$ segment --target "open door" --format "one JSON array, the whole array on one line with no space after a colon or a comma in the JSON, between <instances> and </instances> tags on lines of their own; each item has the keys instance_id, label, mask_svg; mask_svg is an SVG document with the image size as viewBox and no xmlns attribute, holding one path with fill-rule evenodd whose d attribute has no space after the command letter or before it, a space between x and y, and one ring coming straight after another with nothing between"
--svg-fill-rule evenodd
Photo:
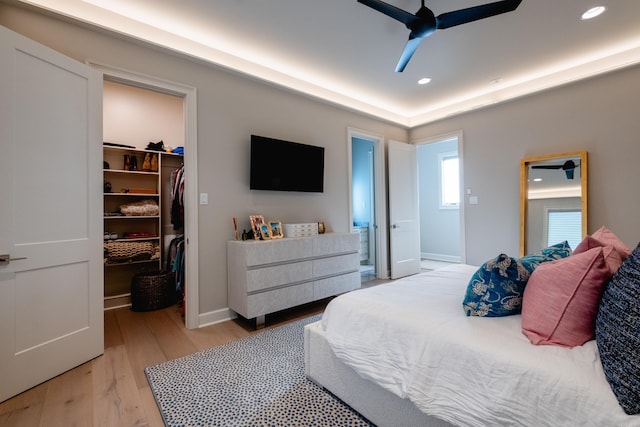
<instances>
[{"instance_id":1,"label":"open door","mask_svg":"<svg viewBox=\"0 0 640 427\"><path fill-rule=\"evenodd\" d=\"M102 202L101 104L102 74L86 66L0 26L0 177L0 354L0 402L81 364L103 353Z\"/></svg>"},{"instance_id":2,"label":"open door","mask_svg":"<svg viewBox=\"0 0 640 427\"><path fill-rule=\"evenodd\" d=\"M388 147L389 216L390 232L390 240L391 278L394 279L418 273L420 272L420 237L416 146L389 140Z\"/></svg>"}]
</instances>

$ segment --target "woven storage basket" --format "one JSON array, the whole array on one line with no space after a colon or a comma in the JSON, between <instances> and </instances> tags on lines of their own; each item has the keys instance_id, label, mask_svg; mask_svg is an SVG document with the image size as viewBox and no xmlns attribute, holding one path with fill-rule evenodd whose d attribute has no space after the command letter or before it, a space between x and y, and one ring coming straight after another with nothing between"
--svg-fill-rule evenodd
<instances>
[{"instance_id":1,"label":"woven storage basket","mask_svg":"<svg viewBox=\"0 0 640 427\"><path fill-rule=\"evenodd\" d=\"M132 311L151 311L171 306L177 302L177 297L175 276L175 272L171 271L150 271L136 274L132 279L131 288Z\"/></svg>"}]
</instances>

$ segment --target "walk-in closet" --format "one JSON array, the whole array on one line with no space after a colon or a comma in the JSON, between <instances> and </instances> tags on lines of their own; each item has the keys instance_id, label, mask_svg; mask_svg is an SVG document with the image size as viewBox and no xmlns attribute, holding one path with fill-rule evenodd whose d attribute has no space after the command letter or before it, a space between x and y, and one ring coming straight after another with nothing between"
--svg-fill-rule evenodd
<instances>
[{"instance_id":1,"label":"walk-in closet","mask_svg":"<svg viewBox=\"0 0 640 427\"><path fill-rule=\"evenodd\" d=\"M185 173L184 164L185 135L184 101L182 97L116 81L105 79L103 91L104 267L104 310L129 307L137 311L148 311L175 303L184 313L185 273L184 220L185 209L184 200Z\"/></svg>"}]
</instances>

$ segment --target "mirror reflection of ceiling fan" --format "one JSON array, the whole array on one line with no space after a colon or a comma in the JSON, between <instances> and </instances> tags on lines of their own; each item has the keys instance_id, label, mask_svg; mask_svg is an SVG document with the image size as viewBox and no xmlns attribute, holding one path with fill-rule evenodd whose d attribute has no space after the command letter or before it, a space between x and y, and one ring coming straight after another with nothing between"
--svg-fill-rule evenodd
<instances>
[{"instance_id":1,"label":"mirror reflection of ceiling fan","mask_svg":"<svg viewBox=\"0 0 640 427\"><path fill-rule=\"evenodd\" d=\"M409 39L406 44L395 70L397 72L402 72L418 47L422 39L430 35L439 29L444 29L501 14L513 11L518 7L522 0L504 0L444 13L437 16L428 8L424 4L424 0L421 0L422 6L416 13L412 14L394 6L379 0L358 0L358 2L370 7L403 23L410 31Z\"/></svg>"},{"instance_id":2,"label":"mirror reflection of ceiling fan","mask_svg":"<svg viewBox=\"0 0 640 427\"><path fill-rule=\"evenodd\" d=\"M567 179L574 179L574 172L576 168L580 166L579 164L572 160L568 160L561 164L549 165L532 165L531 168L534 169L553 169L562 170L565 172Z\"/></svg>"}]
</instances>

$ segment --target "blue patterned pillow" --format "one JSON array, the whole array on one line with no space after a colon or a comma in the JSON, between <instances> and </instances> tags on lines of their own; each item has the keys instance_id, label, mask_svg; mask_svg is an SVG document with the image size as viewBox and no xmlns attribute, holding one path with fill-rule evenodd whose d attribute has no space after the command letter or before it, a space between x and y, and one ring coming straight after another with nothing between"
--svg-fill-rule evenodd
<instances>
[{"instance_id":1,"label":"blue patterned pillow","mask_svg":"<svg viewBox=\"0 0 640 427\"><path fill-rule=\"evenodd\" d=\"M531 272L541 263L563 258L567 257L573 253L567 241L564 241L524 256L520 259L527 269Z\"/></svg>"},{"instance_id":2,"label":"blue patterned pillow","mask_svg":"<svg viewBox=\"0 0 640 427\"><path fill-rule=\"evenodd\" d=\"M596 319L596 340L606 378L620 405L627 414L632 415L640 414L640 243L617 271L603 293Z\"/></svg>"},{"instance_id":3,"label":"blue patterned pillow","mask_svg":"<svg viewBox=\"0 0 640 427\"><path fill-rule=\"evenodd\" d=\"M498 317L519 314L522 308L522 298L526 284L535 267L541 263L566 257L571 254L571 249L566 241L533 253L519 259L510 257L505 254L501 254L483 264L470 279L462 305L467 316Z\"/></svg>"}]
</instances>

